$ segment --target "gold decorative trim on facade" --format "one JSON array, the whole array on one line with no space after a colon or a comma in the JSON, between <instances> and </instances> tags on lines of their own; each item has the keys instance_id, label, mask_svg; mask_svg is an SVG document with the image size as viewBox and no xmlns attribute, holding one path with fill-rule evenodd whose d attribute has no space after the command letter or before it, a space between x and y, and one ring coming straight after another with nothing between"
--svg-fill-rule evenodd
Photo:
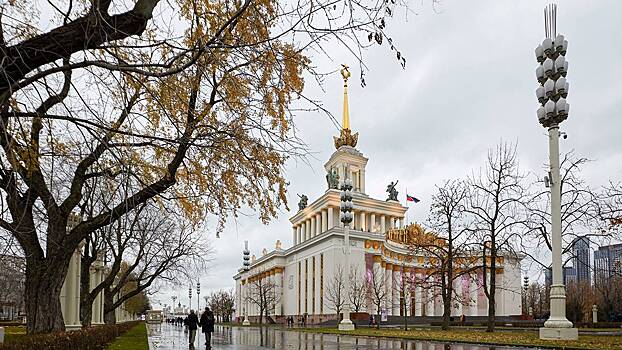
<instances>
[{"instance_id":1,"label":"gold decorative trim on facade","mask_svg":"<svg viewBox=\"0 0 622 350\"><path fill-rule=\"evenodd\" d=\"M444 240L440 238L434 232L427 232L418 224L414 223L401 228L393 228L388 230L385 235L386 240L405 245L439 246L440 247L444 246Z\"/></svg>"},{"instance_id":2,"label":"gold decorative trim on facade","mask_svg":"<svg viewBox=\"0 0 622 350\"><path fill-rule=\"evenodd\" d=\"M343 78L344 82L344 100L343 104L342 127L339 137L334 137L334 143L337 150L342 146L346 145L347 146L356 147L358 139L358 133L352 133L350 127L349 116L348 93L348 88L347 81L351 74L349 71L348 66L344 64L342 64L341 74Z\"/></svg>"}]
</instances>

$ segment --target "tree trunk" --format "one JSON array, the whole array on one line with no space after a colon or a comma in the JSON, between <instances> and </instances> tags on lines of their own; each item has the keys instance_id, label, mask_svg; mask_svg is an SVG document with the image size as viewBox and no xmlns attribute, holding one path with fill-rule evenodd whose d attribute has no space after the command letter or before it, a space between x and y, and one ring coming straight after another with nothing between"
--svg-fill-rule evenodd
<instances>
[{"instance_id":1,"label":"tree trunk","mask_svg":"<svg viewBox=\"0 0 622 350\"><path fill-rule=\"evenodd\" d=\"M104 291L104 320L105 324L116 324L116 320L115 309L111 307L114 303L113 298L113 294L109 292Z\"/></svg>"},{"instance_id":2,"label":"tree trunk","mask_svg":"<svg viewBox=\"0 0 622 350\"><path fill-rule=\"evenodd\" d=\"M62 262L33 259L27 259L26 264L25 289L25 306L27 317L27 334L42 333L48 333L56 331L64 331L65 327L61 307L60 298L60 294L65 278L69 262L69 258Z\"/></svg>"},{"instance_id":3,"label":"tree trunk","mask_svg":"<svg viewBox=\"0 0 622 350\"><path fill-rule=\"evenodd\" d=\"M26 296L25 305L27 317L27 331L29 334L38 333L46 333L65 330L65 326L62 313L60 299L60 293L64 280L63 276L57 276L41 275L27 272L26 277Z\"/></svg>"},{"instance_id":4,"label":"tree trunk","mask_svg":"<svg viewBox=\"0 0 622 350\"><path fill-rule=\"evenodd\" d=\"M487 328L486 332L494 332L495 326L495 314L496 310L495 306L496 286L496 251L493 250L494 254L491 254L491 261L490 278L488 302L488 309Z\"/></svg>"},{"instance_id":5,"label":"tree trunk","mask_svg":"<svg viewBox=\"0 0 622 350\"><path fill-rule=\"evenodd\" d=\"M91 326L92 316L92 309L94 298L90 297L90 293L86 293L82 299L81 297L80 310L80 317L81 323L84 328Z\"/></svg>"}]
</instances>

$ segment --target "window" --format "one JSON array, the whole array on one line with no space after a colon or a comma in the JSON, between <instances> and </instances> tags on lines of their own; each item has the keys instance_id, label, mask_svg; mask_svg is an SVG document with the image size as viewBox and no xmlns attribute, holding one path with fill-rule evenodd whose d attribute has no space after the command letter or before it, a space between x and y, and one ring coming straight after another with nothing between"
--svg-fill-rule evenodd
<instances>
[{"instance_id":1,"label":"window","mask_svg":"<svg viewBox=\"0 0 622 350\"><path fill-rule=\"evenodd\" d=\"M324 253L320 254L320 314L323 314L323 291L324 293L323 286L324 276L323 272L324 264L323 254Z\"/></svg>"},{"instance_id":2,"label":"window","mask_svg":"<svg viewBox=\"0 0 622 350\"><path fill-rule=\"evenodd\" d=\"M314 255L312 258L312 314L315 314L316 296L316 259Z\"/></svg>"},{"instance_id":3,"label":"window","mask_svg":"<svg viewBox=\"0 0 622 350\"><path fill-rule=\"evenodd\" d=\"M305 314L308 313L308 259L305 259L305 296L304 294L305 300L305 305L304 310Z\"/></svg>"}]
</instances>

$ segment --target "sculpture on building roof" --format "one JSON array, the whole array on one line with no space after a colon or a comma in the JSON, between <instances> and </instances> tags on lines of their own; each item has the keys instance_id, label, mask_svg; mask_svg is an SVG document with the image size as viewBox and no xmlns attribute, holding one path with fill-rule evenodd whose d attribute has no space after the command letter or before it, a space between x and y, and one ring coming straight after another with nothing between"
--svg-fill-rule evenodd
<instances>
[{"instance_id":1,"label":"sculpture on building roof","mask_svg":"<svg viewBox=\"0 0 622 350\"><path fill-rule=\"evenodd\" d=\"M394 182L392 181L387 187L387 188L386 192L390 194L389 195L387 199L387 201L393 200L394 201L398 201L398 192L395 187L399 181L398 179L396 182Z\"/></svg>"},{"instance_id":2,"label":"sculpture on building roof","mask_svg":"<svg viewBox=\"0 0 622 350\"><path fill-rule=\"evenodd\" d=\"M328 187L328 189L338 189L339 187L339 176L336 170L333 168L327 172L326 178Z\"/></svg>"},{"instance_id":3,"label":"sculpture on building roof","mask_svg":"<svg viewBox=\"0 0 622 350\"><path fill-rule=\"evenodd\" d=\"M298 204L299 210L299 211L305 209L307 206L308 202L308 198L306 195L302 194L303 195L298 195L300 198L300 200Z\"/></svg>"},{"instance_id":4,"label":"sculpture on building roof","mask_svg":"<svg viewBox=\"0 0 622 350\"><path fill-rule=\"evenodd\" d=\"M277 240L275 245L275 249L277 250L281 250L282 248L282 244L280 240Z\"/></svg>"}]
</instances>

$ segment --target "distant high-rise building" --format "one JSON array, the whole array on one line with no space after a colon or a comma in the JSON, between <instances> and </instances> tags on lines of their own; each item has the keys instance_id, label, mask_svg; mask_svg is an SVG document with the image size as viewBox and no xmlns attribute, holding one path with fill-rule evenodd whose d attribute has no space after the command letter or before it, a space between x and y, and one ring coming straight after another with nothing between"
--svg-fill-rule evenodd
<instances>
[{"instance_id":1,"label":"distant high-rise building","mask_svg":"<svg viewBox=\"0 0 622 350\"><path fill-rule=\"evenodd\" d=\"M574 267L570 266L565 266L562 271L563 275L563 281L564 285L568 285L568 283L573 282L577 282L577 275L576 270ZM550 287L552 283L552 268L549 267L544 270L545 282L546 287Z\"/></svg>"},{"instance_id":2,"label":"distant high-rise building","mask_svg":"<svg viewBox=\"0 0 622 350\"><path fill-rule=\"evenodd\" d=\"M582 236L574 239L571 244L572 257L575 275L575 281L580 283L583 282L591 283L591 266L589 246L589 240L586 236Z\"/></svg>"},{"instance_id":3,"label":"distant high-rise building","mask_svg":"<svg viewBox=\"0 0 622 350\"><path fill-rule=\"evenodd\" d=\"M594 251L595 281L596 282L600 282L609 278L614 275L622 276L622 244L614 244L616 245L611 245L599 247L599 249Z\"/></svg>"}]
</instances>

